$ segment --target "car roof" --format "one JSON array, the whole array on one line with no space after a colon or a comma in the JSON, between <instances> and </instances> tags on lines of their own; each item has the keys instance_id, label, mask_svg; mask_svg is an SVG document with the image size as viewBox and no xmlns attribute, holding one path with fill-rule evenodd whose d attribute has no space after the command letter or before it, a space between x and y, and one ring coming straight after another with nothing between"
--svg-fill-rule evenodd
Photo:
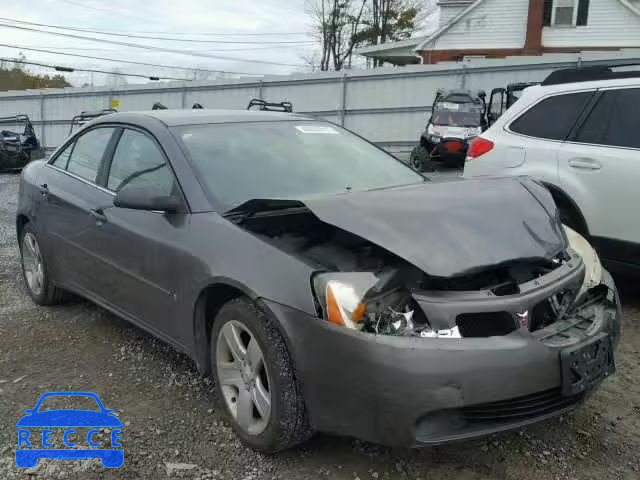
<instances>
[{"instance_id":1,"label":"car roof","mask_svg":"<svg viewBox=\"0 0 640 480\"><path fill-rule=\"evenodd\" d=\"M585 90L609 88L622 87L640 87L640 77L632 77L630 78L609 79L599 80L595 80L580 82L574 82L546 85L535 85L526 89L527 92L540 92L542 95L550 93L558 93Z\"/></svg>"},{"instance_id":2,"label":"car roof","mask_svg":"<svg viewBox=\"0 0 640 480\"><path fill-rule=\"evenodd\" d=\"M163 110L135 111L115 113L103 116L91 123L101 123L117 121L131 121L143 117L156 119L170 127L186 125L221 123L262 122L285 121L311 121L318 120L308 116L296 114L278 112L239 110L179 109L173 110L167 109Z\"/></svg>"}]
</instances>

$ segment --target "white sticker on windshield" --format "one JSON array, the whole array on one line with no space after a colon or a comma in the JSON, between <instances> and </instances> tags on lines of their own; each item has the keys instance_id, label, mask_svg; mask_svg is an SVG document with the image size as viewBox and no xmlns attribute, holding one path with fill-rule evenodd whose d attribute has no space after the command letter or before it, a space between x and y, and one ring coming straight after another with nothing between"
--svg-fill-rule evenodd
<instances>
[{"instance_id":1,"label":"white sticker on windshield","mask_svg":"<svg viewBox=\"0 0 640 480\"><path fill-rule=\"evenodd\" d=\"M459 108L459 104L455 103L447 102L442 102L441 107L446 110L458 110Z\"/></svg>"},{"instance_id":2,"label":"white sticker on windshield","mask_svg":"<svg viewBox=\"0 0 640 480\"><path fill-rule=\"evenodd\" d=\"M333 128L329 126L317 125L300 125L295 127L298 131L304 134L339 134L339 132Z\"/></svg>"}]
</instances>

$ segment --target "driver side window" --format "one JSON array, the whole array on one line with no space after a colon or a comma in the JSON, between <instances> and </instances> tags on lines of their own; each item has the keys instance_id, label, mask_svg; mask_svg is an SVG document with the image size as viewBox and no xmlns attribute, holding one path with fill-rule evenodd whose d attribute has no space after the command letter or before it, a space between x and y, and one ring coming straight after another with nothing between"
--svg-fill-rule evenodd
<instances>
[{"instance_id":1,"label":"driver side window","mask_svg":"<svg viewBox=\"0 0 640 480\"><path fill-rule=\"evenodd\" d=\"M175 187L174 178L164 156L155 142L148 136L135 130L125 129L121 136L114 154L109 173L107 187L111 191L118 192L125 186L130 184L144 186L153 185L157 187L168 196L173 194Z\"/></svg>"}]
</instances>

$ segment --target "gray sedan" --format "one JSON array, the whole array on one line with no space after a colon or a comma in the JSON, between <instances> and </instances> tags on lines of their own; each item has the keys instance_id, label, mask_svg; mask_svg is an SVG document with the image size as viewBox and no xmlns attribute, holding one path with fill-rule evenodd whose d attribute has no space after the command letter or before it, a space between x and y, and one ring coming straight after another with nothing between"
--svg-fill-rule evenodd
<instances>
[{"instance_id":1,"label":"gray sedan","mask_svg":"<svg viewBox=\"0 0 640 480\"><path fill-rule=\"evenodd\" d=\"M271 453L303 441L317 430L396 446L422 446L475 437L515 428L563 413L580 404L614 369L614 350L619 338L620 307L614 283L586 239L561 224L549 191L531 179L491 179L435 184L363 139L332 124L297 115L265 112L165 111L109 114L91 122L67 140L48 161L33 161L22 172L16 223L25 280L34 303L48 305L64 301L70 292L91 300L189 354L204 375L212 375L225 413L238 436L250 447Z\"/></svg>"}]
</instances>

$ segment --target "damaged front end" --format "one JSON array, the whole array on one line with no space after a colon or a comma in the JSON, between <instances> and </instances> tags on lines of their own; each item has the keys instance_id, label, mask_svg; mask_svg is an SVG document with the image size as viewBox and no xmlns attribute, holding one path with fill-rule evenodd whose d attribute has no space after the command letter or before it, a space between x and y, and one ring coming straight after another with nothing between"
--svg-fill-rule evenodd
<instances>
[{"instance_id":1,"label":"damaged front end","mask_svg":"<svg viewBox=\"0 0 640 480\"><path fill-rule=\"evenodd\" d=\"M343 434L392 445L429 445L475 437L523 426L565 412L577 406L600 381L614 371L613 348L618 339L621 314L616 288L587 240L556 222L552 204L535 219L535 211L521 222L522 230L503 228L523 243L512 245L499 239L508 248L496 253L487 241L478 248L451 233L470 228L465 215L423 223L428 227L384 228L379 218L334 213L330 208L320 209L313 202L269 201L244 206L227 217L253 235L308 265L314 273L310 280L319 321L285 321L305 384L312 424L319 430ZM452 247L466 248L463 262L458 257L448 263L436 253ZM387 215L384 222L402 226L399 217ZM363 200L355 210L365 211L369 204ZM353 210L352 195L343 200ZM389 210L389 204L376 204ZM438 221L439 232L432 231ZM361 408L368 401L371 408Z\"/></svg>"},{"instance_id":2,"label":"damaged front end","mask_svg":"<svg viewBox=\"0 0 640 480\"><path fill-rule=\"evenodd\" d=\"M334 324L378 335L409 336L427 338L484 338L507 335L521 328L551 347L564 347L578 342L605 328L616 341L618 337L618 305L616 291L610 276L599 267L600 276L586 275L585 261L575 250L571 249L551 261L531 262L520 262L472 275L451 279L433 278L405 266L376 272L344 273L324 273L314 276L314 285L324 318ZM593 272L593 262L589 261L588 268Z\"/></svg>"},{"instance_id":3,"label":"damaged front end","mask_svg":"<svg viewBox=\"0 0 640 480\"><path fill-rule=\"evenodd\" d=\"M564 234L568 247L546 257L516 259L493 266L472 268L465 272L446 277L432 275L406 260L373 242L322 220L302 202L271 201L267 204L254 203L254 212L236 217L238 223L264 240L312 265L317 271L312 280L319 316L335 325L369 334L414 337L429 339L484 338L508 335L518 330L526 331L549 346L562 347L575 343L608 325L619 325L612 320L619 315L615 288L607 272L603 270L596 254L584 238L565 227ZM612 327L611 336L617 340L617 327Z\"/></svg>"}]
</instances>

